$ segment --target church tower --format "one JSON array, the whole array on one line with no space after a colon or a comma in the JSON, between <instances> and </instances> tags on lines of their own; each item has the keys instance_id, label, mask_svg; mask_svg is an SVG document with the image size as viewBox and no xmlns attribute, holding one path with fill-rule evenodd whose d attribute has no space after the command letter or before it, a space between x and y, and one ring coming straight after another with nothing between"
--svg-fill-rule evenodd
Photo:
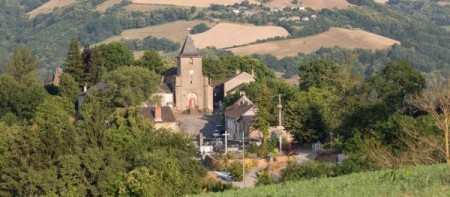
<instances>
[{"instance_id":1,"label":"church tower","mask_svg":"<svg viewBox=\"0 0 450 197\"><path fill-rule=\"evenodd\" d=\"M209 83L209 79L202 74L202 58L198 55L197 50L194 44L194 41L189 34L186 37L181 49L179 56L177 58L177 75L175 81L175 99L176 106L179 111L191 110L195 109L200 110L204 113L209 114L213 111L213 89Z\"/></svg>"}]
</instances>

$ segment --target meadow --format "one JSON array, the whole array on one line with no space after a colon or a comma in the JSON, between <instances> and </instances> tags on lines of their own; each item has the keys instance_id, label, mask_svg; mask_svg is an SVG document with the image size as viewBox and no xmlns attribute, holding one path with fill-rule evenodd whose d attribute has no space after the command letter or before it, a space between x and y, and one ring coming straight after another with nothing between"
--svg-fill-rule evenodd
<instances>
[{"instance_id":1,"label":"meadow","mask_svg":"<svg viewBox=\"0 0 450 197\"><path fill-rule=\"evenodd\" d=\"M362 196L366 197L377 196L383 197L388 196L450 196L450 165L446 164L438 164L440 165L409 167L396 170L388 170L358 173L332 178L321 178L305 181L295 181L253 188L249 189L233 190L226 191L222 193L211 193L202 196L221 197L231 197L240 196L253 197L269 196L273 197L278 196L323 196L321 197L347 196L351 197L358 196Z\"/></svg>"}]
</instances>

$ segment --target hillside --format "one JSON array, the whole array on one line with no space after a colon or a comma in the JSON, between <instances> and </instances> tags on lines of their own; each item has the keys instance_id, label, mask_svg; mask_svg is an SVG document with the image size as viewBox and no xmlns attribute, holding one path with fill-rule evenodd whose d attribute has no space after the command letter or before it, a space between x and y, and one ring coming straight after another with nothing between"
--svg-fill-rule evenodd
<instances>
[{"instance_id":1,"label":"hillside","mask_svg":"<svg viewBox=\"0 0 450 197\"><path fill-rule=\"evenodd\" d=\"M438 165L414 167L397 170L387 170L354 174L333 178L324 178L307 181L288 182L280 184L257 187L253 189L237 190L233 190L220 193L212 193L203 196L229 197L240 196L253 196L257 197L262 196L367 196L450 196L450 165L444 164Z\"/></svg>"},{"instance_id":2,"label":"hillside","mask_svg":"<svg viewBox=\"0 0 450 197\"><path fill-rule=\"evenodd\" d=\"M279 58L290 56L294 56L300 53L309 54L323 47L331 47L338 46L343 48L352 49L358 48L374 50L390 48L393 44L401 44L398 41L359 29L355 29L331 28L329 31L319 34L302 38L291 39L278 41L273 41L234 48L230 50L235 54L241 55L262 54L272 54Z\"/></svg>"},{"instance_id":3,"label":"hillside","mask_svg":"<svg viewBox=\"0 0 450 197\"><path fill-rule=\"evenodd\" d=\"M244 0L131 0L132 3L143 4L167 5L186 6L207 7L208 7L212 4L231 5L235 3L239 3L243 1ZM249 0L250 3L256 3L256 1L254 0Z\"/></svg>"},{"instance_id":4,"label":"hillside","mask_svg":"<svg viewBox=\"0 0 450 197\"><path fill-rule=\"evenodd\" d=\"M338 8L343 9L341 8L346 8L351 5L347 0L301 0L303 1L299 1L298 6L306 7L318 10L321 9L327 8L331 9L334 8ZM273 1L269 1L267 5L270 7L277 8L282 8L295 5L292 0L271 0Z\"/></svg>"},{"instance_id":5,"label":"hillside","mask_svg":"<svg viewBox=\"0 0 450 197\"><path fill-rule=\"evenodd\" d=\"M27 15L31 18L33 18L39 14L49 13L52 12L53 9L60 7L64 7L69 6L75 3L77 1L75 0L51 0L46 3L35 9L27 13Z\"/></svg>"},{"instance_id":6,"label":"hillside","mask_svg":"<svg viewBox=\"0 0 450 197\"><path fill-rule=\"evenodd\" d=\"M156 38L165 38L171 40L175 42L181 43L187 32L187 29L192 27L198 24L203 23L208 24L212 26L215 23L209 23L208 21L194 20L192 21L177 21L163 24L159 25L150 26L142 28L129 29L122 32L120 35L111 37L97 44L109 43L113 41L128 40L134 40L136 39L141 40L148 36L152 36Z\"/></svg>"},{"instance_id":7,"label":"hillside","mask_svg":"<svg viewBox=\"0 0 450 197\"><path fill-rule=\"evenodd\" d=\"M208 46L213 46L219 49L246 44L254 42L258 40L262 40L277 37L285 37L289 35L288 31L281 27L273 26L257 26L246 24L224 23L219 23L208 31L198 34L192 36L198 48L204 48Z\"/></svg>"}]
</instances>

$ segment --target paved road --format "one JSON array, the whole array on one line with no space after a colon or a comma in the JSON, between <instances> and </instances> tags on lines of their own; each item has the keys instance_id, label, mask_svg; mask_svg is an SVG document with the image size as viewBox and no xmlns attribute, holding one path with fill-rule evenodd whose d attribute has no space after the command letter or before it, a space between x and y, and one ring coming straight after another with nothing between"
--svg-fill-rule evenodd
<instances>
[{"instance_id":1,"label":"paved road","mask_svg":"<svg viewBox=\"0 0 450 197\"><path fill-rule=\"evenodd\" d=\"M218 122L216 118L212 116L206 116L199 114L194 115L192 114L180 114L178 118L179 128L185 133L193 137L198 135L201 131L203 135L204 136L208 138L211 138L214 130L217 123Z\"/></svg>"}]
</instances>

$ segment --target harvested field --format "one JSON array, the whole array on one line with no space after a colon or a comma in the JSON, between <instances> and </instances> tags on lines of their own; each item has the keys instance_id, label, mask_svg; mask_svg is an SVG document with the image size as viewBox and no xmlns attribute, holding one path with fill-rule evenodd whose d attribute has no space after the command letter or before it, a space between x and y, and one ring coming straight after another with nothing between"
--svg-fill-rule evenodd
<instances>
[{"instance_id":1,"label":"harvested field","mask_svg":"<svg viewBox=\"0 0 450 197\"><path fill-rule=\"evenodd\" d=\"M143 4L167 5L185 6L208 7L212 4L233 5L231 4L243 2L242 1L244 0L131 0L132 3ZM254 0L249 0L250 3L258 3Z\"/></svg>"},{"instance_id":2,"label":"harvested field","mask_svg":"<svg viewBox=\"0 0 450 197\"><path fill-rule=\"evenodd\" d=\"M380 3L385 4L390 0L373 0L378 3Z\"/></svg>"},{"instance_id":3,"label":"harvested field","mask_svg":"<svg viewBox=\"0 0 450 197\"><path fill-rule=\"evenodd\" d=\"M122 0L107 0L96 7L96 11L103 12L104 12L109 8L113 6L122 2Z\"/></svg>"},{"instance_id":4,"label":"harvested field","mask_svg":"<svg viewBox=\"0 0 450 197\"><path fill-rule=\"evenodd\" d=\"M269 42L244 46L231 49L234 54L243 55L250 55L255 53L260 54L273 54L278 58L282 58L288 56L294 56L301 52L306 54L314 52L323 47L331 47L338 46L343 48L352 49L358 48L374 50L379 49L386 49L395 44L401 44L398 41L359 29L352 29L332 28L328 31L317 35L301 38Z\"/></svg>"},{"instance_id":5,"label":"harvested field","mask_svg":"<svg viewBox=\"0 0 450 197\"><path fill-rule=\"evenodd\" d=\"M292 0L273 0L267 4L269 7L278 8L288 7L297 6L308 7L313 9L334 8L346 8L351 5L351 4L346 1L348 0L303 0L299 1L300 3L296 5L292 4Z\"/></svg>"},{"instance_id":6,"label":"harvested field","mask_svg":"<svg viewBox=\"0 0 450 197\"><path fill-rule=\"evenodd\" d=\"M262 40L278 36L283 37L290 35L284 28L276 26L261 26L247 25L231 23L220 23L207 31L199 34L191 35L194 40L197 48L205 48L208 46L213 46L219 49L224 48L242 45L254 42L258 40Z\"/></svg>"},{"instance_id":7,"label":"harvested field","mask_svg":"<svg viewBox=\"0 0 450 197\"><path fill-rule=\"evenodd\" d=\"M124 6L124 8L125 10L130 11L136 11L147 12L155 10L165 8L170 6L165 5L161 5L145 4L130 4L126 6Z\"/></svg>"},{"instance_id":8,"label":"harvested field","mask_svg":"<svg viewBox=\"0 0 450 197\"><path fill-rule=\"evenodd\" d=\"M444 0L437 2L437 4L441 6L450 5L450 0Z\"/></svg>"},{"instance_id":9,"label":"harvested field","mask_svg":"<svg viewBox=\"0 0 450 197\"><path fill-rule=\"evenodd\" d=\"M77 1L75 0L51 0L46 3L35 9L27 13L27 15L31 18L33 18L39 14L46 14L52 12L53 10L54 9L58 7L65 7L71 5Z\"/></svg>"},{"instance_id":10,"label":"harvested field","mask_svg":"<svg viewBox=\"0 0 450 197\"><path fill-rule=\"evenodd\" d=\"M203 22L208 25L214 25L206 21L194 20L196 21L179 21L158 25L150 26L142 28L125 30L118 36L111 37L97 44L109 43L113 41L119 41L123 39L125 40L144 39L145 37L152 36L158 38L165 38L177 42L181 43L186 35L187 33L187 29L192 27Z\"/></svg>"}]
</instances>

